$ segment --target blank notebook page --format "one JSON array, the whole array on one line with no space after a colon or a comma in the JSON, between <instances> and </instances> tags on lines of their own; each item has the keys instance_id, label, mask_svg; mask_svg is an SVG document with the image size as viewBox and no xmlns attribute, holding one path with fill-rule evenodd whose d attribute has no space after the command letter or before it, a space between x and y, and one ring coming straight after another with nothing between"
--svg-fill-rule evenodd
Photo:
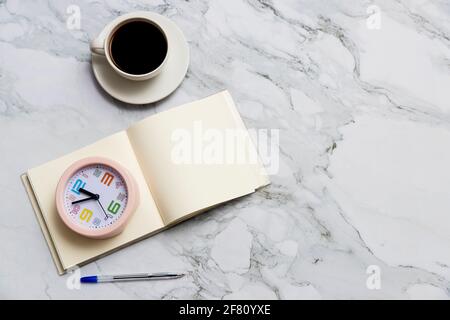
<instances>
[{"instance_id":1,"label":"blank notebook page","mask_svg":"<svg viewBox=\"0 0 450 320\"><path fill-rule=\"evenodd\" d=\"M237 159L233 152L241 152L245 154L255 150L253 144L228 92L224 91L204 99L183 105L155 115L141 121L126 130L145 177L165 223L168 224L187 215L203 210L223 202L254 192L258 187L268 184L267 176L257 156L255 161L246 160L234 161L230 163L225 159ZM218 133L227 144L232 136L231 147L223 149L224 154L214 159L223 159L224 161L212 164L205 163L205 159L202 155L207 151L208 139ZM187 137L192 136L190 151L192 151L190 163L174 160L174 153L180 146L180 136ZM199 137L203 142L200 147L195 147Z\"/></svg>"}]
</instances>

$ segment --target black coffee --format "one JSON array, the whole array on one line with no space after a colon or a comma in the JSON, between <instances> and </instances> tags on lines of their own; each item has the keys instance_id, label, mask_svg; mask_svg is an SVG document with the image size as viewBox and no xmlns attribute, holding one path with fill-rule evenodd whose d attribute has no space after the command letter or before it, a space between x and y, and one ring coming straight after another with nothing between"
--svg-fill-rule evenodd
<instances>
[{"instance_id":1,"label":"black coffee","mask_svg":"<svg viewBox=\"0 0 450 320\"><path fill-rule=\"evenodd\" d=\"M111 56L114 63L119 69L127 73L136 75L149 73L159 67L164 60L166 56L168 48L166 38L160 29L151 23L143 21L133 21L123 25L116 30L112 37L111 46Z\"/></svg>"}]
</instances>

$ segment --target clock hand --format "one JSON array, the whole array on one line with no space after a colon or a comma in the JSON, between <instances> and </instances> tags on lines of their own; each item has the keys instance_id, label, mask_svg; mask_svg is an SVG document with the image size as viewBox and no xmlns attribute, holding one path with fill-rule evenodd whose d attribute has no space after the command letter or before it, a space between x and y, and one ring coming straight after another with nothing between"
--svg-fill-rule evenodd
<instances>
[{"instance_id":1,"label":"clock hand","mask_svg":"<svg viewBox=\"0 0 450 320\"><path fill-rule=\"evenodd\" d=\"M86 198L78 200L72 202L72 204L75 204L90 200L96 200L99 198L97 197L90 197Z\"/></svg>"},{"instance_id":2,"label":"clock hand","mask_svg":"<svg viewBox=\"0 0 450 320\"><path fill-rule=\"evenodd\" d=\"M99 200L100 197L99 194L95 194L83 188L79 188L79 190L80 192L90 196L91 197L87 199L95 199L97 201L105 215L106 219L108 219L110 217L106 212L103 207L100 201Z\"/></svg>"},{"instance_id":3,"label":"clock hand","mask_svg":"<svg viewBox=\"0 0 450 320\"><path fill-rule=\"evenodd\" d=\"M105 211L102 205L99 200L100 197L99 194L95 194L83 188L79 188L79 190L80 192L90 196L89 198L81 200L83 201L87 200L94 199L98 202L107 219L109 218L108 214ZM80 202L82 201L77 201Z\"/></svg>"},{"instance_id":4,"label":"clock hand","mask_svg":"<svg viewBox=\"0 0 450 320\"><path fill-rule=\"evenodd\" d=\"M98 200L99 196L98 194L95 194L83 188L79 188L79 190L80 192L85 194L93 198L97 198Z\"/></svg>"},{"instance_id":5,"label":"clock hand","mask_svg":"<svg viewBox=\"0 0 450 320\"><path fill-rule=\"evenodd\" d=\"M110 216L105 212L105 211L101 203L98 198L96 199L101 208L104 213L106 217L107 220Z\"/></svg>"}]
</instances>

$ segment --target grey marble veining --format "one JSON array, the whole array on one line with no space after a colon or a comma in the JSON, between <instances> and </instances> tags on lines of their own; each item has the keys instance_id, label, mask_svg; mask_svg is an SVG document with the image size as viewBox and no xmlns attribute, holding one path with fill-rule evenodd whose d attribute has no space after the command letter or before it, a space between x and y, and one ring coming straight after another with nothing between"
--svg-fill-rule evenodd
<instances>
[{"instance_id":1,"label":"grey marble veining","mask_svg":"<svg viewBox=\"0 0 450 320\"><path fill-rule=\"evenodd\" d=\"M450 3L444 0L352 1L253 0L181 1L3 1L0 6L0 298L85 298L224 299L228 298L309 299L358 298L450 298L450 261L450 169ZM230 203L81 268L82 274L101 273L154 272L165 270L185 271L189 276L177 281L107 284L71 290L66 285L67 276L58 276L18 175L26 170L118 131L147 116L214 93L223 89L229 89L248 128L280 129L280 171L272 177L270 186L250 196ZM155 11L174 20L185 33L191 49L191 63L186 79L174 94L159 103L146 106L131 106L112 99L96 83L91 71L88 44L108 21L121 14L137 10ZM81 29L67 29L68 8L72 3L81 9ZM379 290L367 285L369 266L376 266L381 273ZM380 15L379 26L371 24L374 4Z\"/></svg>"}]
</instances>

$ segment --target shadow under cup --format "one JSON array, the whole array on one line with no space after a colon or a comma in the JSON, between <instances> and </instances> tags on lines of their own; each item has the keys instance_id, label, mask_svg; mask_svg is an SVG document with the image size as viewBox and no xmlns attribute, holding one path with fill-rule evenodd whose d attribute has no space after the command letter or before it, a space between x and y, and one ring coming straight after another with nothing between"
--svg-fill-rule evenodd
<instances>
[{"instance_id":1,"label":"shadow under cup","mask_svg":"<svg viewBox=\"0 0 450 320\"><path fill-rule=\"evenodd\" d=\"M168 53L168 45L166 36L159 26L147 20L133 20L123 24L116 29L112 35L109 48L111 60L117 68L126 73L133 75L144 75L154 71L163 64Z\"/></svg>"}]
</instances>

